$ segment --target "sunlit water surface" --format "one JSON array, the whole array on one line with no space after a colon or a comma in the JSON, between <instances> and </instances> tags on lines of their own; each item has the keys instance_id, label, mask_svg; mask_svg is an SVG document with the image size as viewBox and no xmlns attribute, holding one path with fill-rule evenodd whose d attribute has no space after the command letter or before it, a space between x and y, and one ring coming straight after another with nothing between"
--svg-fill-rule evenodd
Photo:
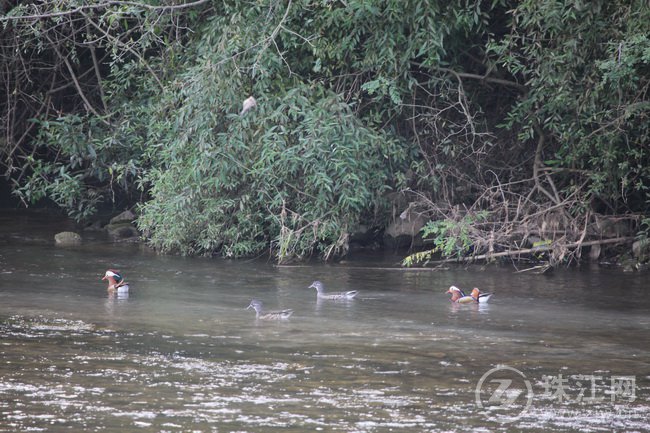
<instances>
[{"instance_id":1,"label":"sunlit water surface","mask_svg":"<svg viewBox=\"0 0 650 433\"><path fill-rule=\"evenodd\" d=\"M50 236L65 227L64 222L36 217L26 220L13 214L0 218L0 431L205 432L340 431L344 432L491 431L650 431L650 291L647 275L602 268L559 270L550 275L516 274L511 267L478 267L415 271L389 269L398 259L352 260L344 264L278 268L267 262L158 256L137 245L108 244L98 239L73 248L55 248ZM496 292L488 307L450 305L445 290L452 284ZM100 278L108 267L121 269L132 287L127 298L109 297ZM359 298L346 302L317 302L314 290L306 288L318 278L332 290L360 290ZM246 307L252 298L261 299L268 309L295 309L289 321L261 322Z\"/></svg>"}]
</instances>

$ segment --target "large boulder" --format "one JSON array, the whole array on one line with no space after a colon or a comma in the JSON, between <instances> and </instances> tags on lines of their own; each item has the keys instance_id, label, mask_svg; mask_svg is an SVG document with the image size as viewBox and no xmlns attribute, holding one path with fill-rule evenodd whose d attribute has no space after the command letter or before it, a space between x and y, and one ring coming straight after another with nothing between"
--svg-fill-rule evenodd
<instances>
[{"instance_id":1,"label":"large boulder","mask_svg":"<svg viewBox=\"0 0 650 433\"><path fill-rule=\"evenodd\" d=\"M108 225L104 227L107 232L109 239L113 241L131 241L139 239L140 234L133 223L136 218L135 214L128 210L126 210L111 219Z\"/></svg>"}]
</instances>

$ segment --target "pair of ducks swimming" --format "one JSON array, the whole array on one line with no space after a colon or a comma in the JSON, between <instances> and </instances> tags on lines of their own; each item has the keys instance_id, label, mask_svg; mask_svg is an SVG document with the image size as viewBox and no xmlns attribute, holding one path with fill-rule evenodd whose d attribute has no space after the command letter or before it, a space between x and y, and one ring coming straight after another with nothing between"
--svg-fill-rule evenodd
<instances>
[{"instance_id":1,"label":"pair of ducks swimming","mask_svg":"<svg viewBox=\"0 0 650 433\"><path fill-rule=\"evenodd\" d=\"M473 288L473 289L470 295L466 295L461 289L453 285L448 289L447 293L452 295L450 299L452 303L467 304L478 304L487 303L492 295L492 293L483 293L477 288Z\"/></svg>"},{"instance_id":2,"label":"pair of ducks swimming","mask_svg":"<svg viewBox=\"0 0 650 433\"><path fill-rule=\"evenodd\" d=\"M325 288L323 283L319 281L314 281L308 288L315 288L317 292L317 299L322 300L332 300L336 301L353 299L359 292L355 290L342 292L325 292ZM256 318L262 320L275 320L288 319L293 314L293 310L291 309L276 311L263 312L262 306L262 302L254 298L246 309L254 308L256 314Z\"/></svg>"}]
</instances>

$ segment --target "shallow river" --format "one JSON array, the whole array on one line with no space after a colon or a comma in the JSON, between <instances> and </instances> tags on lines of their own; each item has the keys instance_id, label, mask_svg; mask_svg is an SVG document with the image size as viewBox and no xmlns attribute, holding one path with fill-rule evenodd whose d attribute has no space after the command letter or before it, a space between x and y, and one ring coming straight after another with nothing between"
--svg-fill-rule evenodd
<instances>
[{"instance_id":1,"label":"shallow river","mask_svg":"<svg viewBox=\"0 0 650 433\"><path fill-rule=\"evenodd\" d=\"M550 275L516 274L511 267L454 267L444 270L407 271L387 268L399 259L352 260L344 264L278 268L267 262L158 256L138 246L91 242L72 248L55 248L52 234L66 227L62 221L0 215L0 432L48 431L155 432L274 432L339 431L343 432L650 431L650 285L648 275L601 268L558 270ZM495 293L488 306L451 305L445 292L452 283L465 288L476 286ZM128 297L109 297L101 277L107 268L121 269L132 288ZM256 321L254 312L245 308L253 297L262 300L268 309L295 309L289 321ZM318 278L331 290L360 290L357 300L317 302L315 290L306 288Z\"/></svg>"}]
</instances>

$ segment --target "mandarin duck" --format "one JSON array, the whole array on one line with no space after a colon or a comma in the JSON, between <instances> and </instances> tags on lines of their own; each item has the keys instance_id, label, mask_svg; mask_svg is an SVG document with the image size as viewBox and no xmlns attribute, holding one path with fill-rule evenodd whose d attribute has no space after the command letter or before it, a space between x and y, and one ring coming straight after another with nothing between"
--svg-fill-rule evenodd
<instances>
[{"instance_id":1,"label":"mandarin duck","mask_svg":"<svg viewBox=\"0 0 650 433\"><path fill-rule=\"evenodd\" d=\"M129 289L128 283L124 280L122 275L118 270L110 269L106 271L106 272L102 280L108 280L108 285L107 289L109 293L117 292L118 293L128 293Z\"/></svg>"},{"instance_id":2,"label":"mandarin duck","mask_svg":"<svg viewBox=\"0 0 650 433\"><path fill-rule=\"evenodd\" d=\"M465 294L461 289L453 285L448 289L447 293L451 295L450 302L462 304L475 303L477 302L473 297Z\"/></svg>"},{"instance_id":3,"label":"mandarin duck","mask_svg":"<svg viewBox=\"0 0 650 433\"><path fill-rule=\"evenodd\" d=\"M492 293L481 293L481 292L478 288L474 288L471 293L471 296L476 302L481 303L487 303L492 295Z\"/></svg>"}]
</instances>

